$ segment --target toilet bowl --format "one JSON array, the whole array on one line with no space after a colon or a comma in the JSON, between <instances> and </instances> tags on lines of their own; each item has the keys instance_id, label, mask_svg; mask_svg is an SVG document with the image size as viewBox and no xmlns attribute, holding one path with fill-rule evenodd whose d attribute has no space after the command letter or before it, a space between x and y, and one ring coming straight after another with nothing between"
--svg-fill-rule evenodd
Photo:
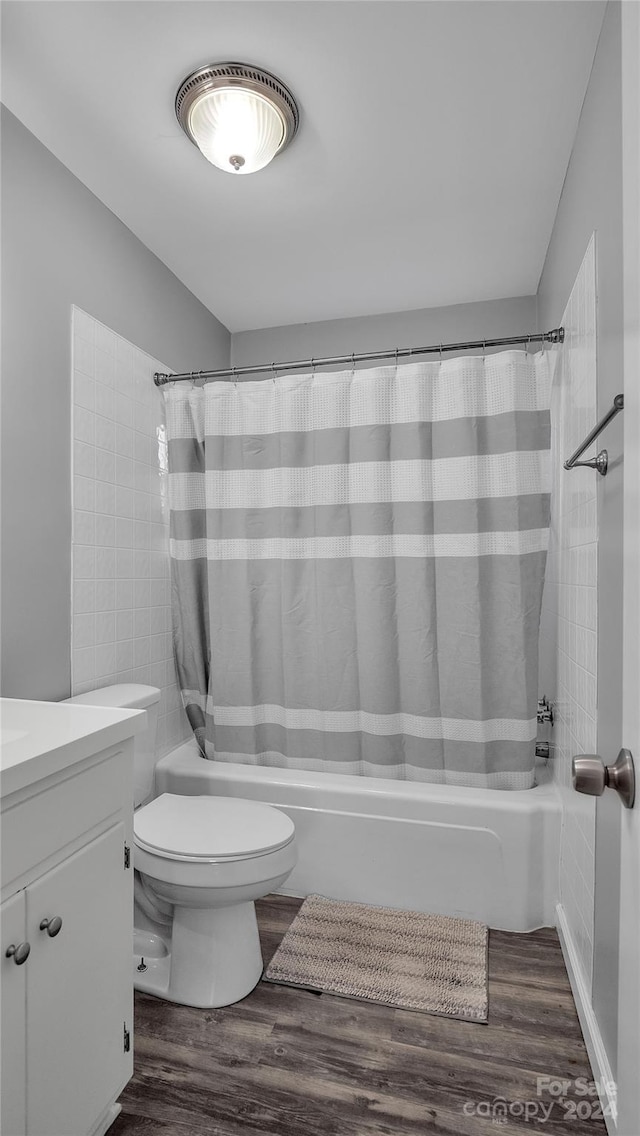
<instances>
[{"instance_id":1,"label":"toilet bowl","mask_svg":"<svg viewBox=\"0 0 640 1136\"><path fill-rule=\"evenodd\" d=\"M254 901L283 885L296 863L294 822L276 808L243 799L163 794L134 814L134 864L152 901L161 901L160 912L172 908L171 942L166 955L145 960L145 970L135 973L135 987L179 1003L201 1007L220 1007L243 999L259 981L263 968Z\"/></svg>"},{"instance_id":2,"label":"toilet bowl","mask_svg":"<svg viewBox=\"0 0 640 1136\"><path fill-rule=\"evenodd\" d=\"M296 863L295 828L290 818L276 807L238 798L163 794L154 799L155 730L160 693L157 688L135 684L120 684L81 694L67 701L95 705L147 709L149 729L136 737L134 751L134 821L133 864L135 871L135 905L134 985L138 989L171 1001L204 1008L229 1005L245 997L259 981L263 968L254 901L283 885Z\"/></svg>"}]
</instances>

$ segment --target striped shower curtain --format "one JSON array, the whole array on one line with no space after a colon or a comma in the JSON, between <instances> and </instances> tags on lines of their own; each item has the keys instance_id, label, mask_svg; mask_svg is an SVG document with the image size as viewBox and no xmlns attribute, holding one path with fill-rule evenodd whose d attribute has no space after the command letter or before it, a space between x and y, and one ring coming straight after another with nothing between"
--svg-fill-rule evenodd
<instances>
[{"instance_id":1,"label":"striped shower curtain","mask_svg":"<svg viewBox=\"0 0 640 1136\"><path fill-rule=\"evenodd\" d=\"M204 756L217 760L400 779L513 789L532 786L536 729L538 627L549 524L549 370L546 356L511 350L497 355L237 383L181 384L166 390L174 638L179 679L186 710Z\"/></svg>"}]
</instances>

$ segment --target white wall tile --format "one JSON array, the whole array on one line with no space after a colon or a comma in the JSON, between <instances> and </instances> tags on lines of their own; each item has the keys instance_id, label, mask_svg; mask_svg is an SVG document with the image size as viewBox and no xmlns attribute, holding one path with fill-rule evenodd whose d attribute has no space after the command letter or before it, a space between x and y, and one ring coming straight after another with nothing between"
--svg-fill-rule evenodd
<instances>
[{"instance_id":1,"label":"white wall tile","mask_svg":"<svg viewBox=\"0 0 640 1136\"><path fill-rule=\"evenodd\" d=\"M95 665L96 677L103 678L116 674L116 643L108 643L96 646L95 651Z\"/></svg>"},{"instance_id":2,"label":"white wall tile","mask_svg":"<svg viewBox=\"0 0 640 1136\"><path fill-rule=\"evenodd\" d=\"M138 608L150 606L150 580L134 580L134 607Z\"/></svg>"},{"instance_id":3,"label":"white wall tile","mask_svg":"<svg viewBox=\"0 0 640 1136\"><path fill-rule=\"evenodd\" d=\"M116 354L116 345L119 338L112 331L96 321L92 321L95 322L95 344L96 348L115 358Z\"/></svg>"},{"instance_id":4,"label":"white wall tile","mask_svg":"<svg viewBox=\"0 0 640 1136\"><path fill-rule=\"evenodd\" d=\"M95 610L95 581L83 580L77 582L74 578L73 583L73 615L94 612Z\"/></svg>"},{"instance_id":5,"label":"white wall tile","mask_svg":"<svg viewBox=\"0 0 640 1136\"><path fill-rule=\"evenodd\" d=\"M77 509L84 511L95 512L96 506L96 484L94 478L86 478L78 475L74 475L74 483L73 492L74 504Z\"/></svg>"},{"instance_id":6,"label":"white wall tile","mask_svg":"<svg viewBox=\"0 0 640 1136\"><path fill-rule=\"evenodd\" d=\"M134 527L133 522L129 517L121 516L116 516L115 521L115 539L116 547L122 549L132 549L133 545ZM131 571L130 575L134 574Z\"/></svg>"},{"instance_id":7,"label":"white wall tile","mask_svg":"<svg viewBox=\"0 0 640 1136\"><path fill-rule=\"evenodd\" d=\"M97 447L95 456L96 466L96 471L95 475L97 480L109 484L115 484L116 456L114 452L105 450Z\"/></svg>"},{"instance_id":8,"label":"white wall tile","mask_svg":"<svg viewBox=\"0 0 640 1136\"><path fill-rule=\"evenodd\" d=\"M95 641L97 645L109 642L115 642L116 634L116 612L101 612L95 614Z\"/></svg>"},{"instance_id":9,"label":"white wall tile","mask_svg":"<svg viewBox=\"0 0 640 1136\"><path fill-rule=\"evenodd\" d=\"M74 476L83 476L91 479L95 478L95 447L92 441L89 445L84 441L76 440L74 444ZM84 411L80 412L85 416L88 412Z\"/></svg>"},{"instance_id":10,"label":"white wall tile","mask_svg":"<svg viewBox=\"0 0 640 1136\"><path fill-rule=\"evenodd\" d=\"M87 545L95 545L95 513L84 510L73 509L73 534L74 544Z\"/></svg>"},{"instance_id":11,"label":"white wall tile","mask_svg":"<svg viewBox=\"0 0 640 1136\"><path fill-rule=\"evenodd\" d=\"M94 645L96 641L95 614L91 613L83 615L77 615L74 620L73 629L73 648L80 648Z\"/></svg>"},{"instance_id":12,"label":"white wall tile","mask_svg":"<svg viewBox=\"0 0 640 1136\"><path fill-rule=\"evenodd\" d=\"M133 519L134 513L134 491L125 487L117 485L115 490L116 502L116 514L120 517Z\"/></svg>"},{"instance_id":13,"label":"white wall tile","mask_svg":"<svg viewBox=\"0 0 640 1136\"><path fill-rule=\"evenodd\" d=\"M133 549L127 546L122 547L117 539L117 546L115 551L116 561L116 577L119 579L132 579L134 574L133 567ZM116 529L117 534L119 529Z\"/></svg>"},{"instance_id":14,"label":"white wall tile","mask_svg":"<svg viewBox=\"0 0 640 1136\"><path fill-rule=\"evenodd\" d=\"M136 545L134 549L134 578L148 578L150 574L150 557L149 552L145 549L137 547L137 541L134 536L134 541Z\"/></svg>"},{"instance_id":15,"label":"white wall tile","mask_svg":"<svg viewBox=\"0 0 640 1136\"><path fill-rule=\"evenodd\" d=\"M75 431L75 437L78 441L88 443L92 448L95 443L95 415L92 411L77 405L74 411ZM83 471L77 470L78 474Z\"/></svg>"},{"instance_id":16,"label":"white wall tile","mask_svg":"<svg viewBox=\"0 0 640 1136\"><path fill-rule=\"evenodd\" d=\"M115 477L116 484L131 489L134 487L134 463L132 459L124 457L117 453L116 454L115 466L116 464Z\"/></svg>"},{"instance_id":17,"label":"white wall tile","mask_svg":"<svg viewBox=\"0 0 640 1136\"><path fill-rule=\"evenodd\" d=\"M85 408L93 412L95 407L95 386L93 380L88 376L82 372L76 371L73 377L73 382L75 393L75 404L76 406Z\"/></svg>"},{"instance_id":18,"label":"white wall tile","mask_svg":"<svg viewBox=\"0 0 640 1136\"><path fill-rule=\"evenodd\" d=\"M114 386L115 372L115 359L113 355L108 354L102 350L96 344L95 355L95 377L97 381L111 388Z\"/></svg>"},{"instance_id":19,"label":"white wall tile","mask_svg":"<svg viewBox=\"0 0 640 1136\"><path fill-rule=\"evenodd\" d=\"M95 611L111 611L115 610L115 580L100 579L102 580L96 580L95 589Z\"/></svg>"},{"instance_id":20,"label":"white wall tile","mask_svg":"<svg viewBox=\"0 0 640 1136\"><path fill-rule=\"evenodd\" d=\"M95 648L92 646L72 650L72 657L74 673L78 682L83 682L92 680L95 676Z\"/></svg>"},{"instance_id":21,"label":"white wall tile","mask_svg":"<svg viewBox=\"0 0 640 1136\"><path fill-rule=\"evenodd\" d=\"M133 639L134 635L135 617L135 611L131 608L116 611L116 633L118 641Z\"/></svg>"},{"instance_id":22,"label":"white wall tile","mask_svg":"<svg viewBox=\"0 0 640 1136\"><path fill-rule=\"evenodd\" d=\"M115 451L115 441L116 427L113 421L100 415L95 415L95 442L96 446L112 453Z\"/></svg>"},{"instance_id":23,"label":"white wall tile","mask_svg":"<svg viewBox=\"0 0 640 1136\"><path fill-rule=\"evenodd\" d=\"M113 517L116 512L116 489L114 485L108 482L96 481L95 492L95 509L97 514L106 514Z\"/></svg>"},{"instance_id":24,"label":"white wall tile","mask_svg":"<svg viewBox=\"0 0 640 1136\"><path fill-rule=\"evenodd\" d=\"M150 608L135 609L134 618L134 634L136 638L148 638L150 635Z\"/></svg>"},{"instance_id":25,"label":"white wall tile","mask_svg":"<svg viewBox=\"0 0 640 1136\"><path fill-rule=\"evenodd\" d=\"M95 386L95 412L100 415L108 419L114 419L115 409L115 401L114 392L112 388L102 383L96 381Z\"/></svg>"},{"instance_id":26,"label":"white wall tile","mask_svg":"<svg viewBox=\"0 0 640 1136\"><path fill-rule=\"evenodd\" d=\"M102 546L115 546L115 532L116 518L105 513L97 512L95 517L96 531L96 544ZM98 484L96 496L98 506L100 495L100 487Z\"/></svg>"},{"instance_id":27,"label":"white wall tile","mask_svg":"<svg viewBox=\"0 0 640 1136\"><path fill-rule=\"evenodd\" d=\"M119 673L133 667L133 658L134 642L132 638L131 640L116 641L116 666Z\"/></svg>"},{"instance_id":28,"label":"white wall tile","mask_svg":"<svg viewBox=\"0 0 640 1136\"><path fill-rule=\"evenodd\" d=\"M94 348L93 343L85 339L81 336L75 336L73 345L74 367L76 370L90 377L94 377Z\"/></svg>"},{"instance_id":29,"label":"white wall tile","mask_svg":"<svg viewBox=\"0 0 640 1136\"><path fill-rule=\"evenodd\" d=\"M552 393L552 524L541 621L541 643L546 636L548 649L541 649L541 658L550 650L555 658L556 689L550 692L541 674L542 685L555 703L554 750L554 776L561 792L563 804L560 876L560 898L578 951L584 982L590 991L593 962L595 831L595 800L575 793L571 783L571 759L580 752L596 752L597 724L597 520L596 472L582 468L565 471L562 462L576 449L597 420L596 345L596 274L595 241L592 237L563 316L566 340L559 351Z\"/></svg>"},{"instance_id":30,"label":"white wall tile","mask_svg":"<svg viewBox=\"0 0 640 1136\"><path fill-rule=\"evenodd\" d=\"M86 340L89 344L94 344L95 340L95 335L96 321L81 310L76 308L74 312L73 332L76 337Z\"/></svg>"},{"instance_id":31,"label":"white wall tile","mask_svg":"<svg viewBox=\"0 0 640 1136\"><path fill-rule=\"evenodd\" d=\"M134 603L134 581L120 579L116 581L116 611L133 609Z\"/></svg>"},{"instance_id":32,"label":"white wall tile","mask_svg":"<svg viewBox=\"0 0 640 1136\"><path fill-rule=\"evenodd\" d=\"M73 568L74 578L83 580L95 578L95 549L93 545L86 545L74 544L73 553Z\"/></svg>"},{"instance_id":33,"label":"white wall tile","mask_svg":"<svg viewBox=\"0 0 640 1136\"><path fill-rule=\"evenodd\" d=\"M168 519L163 512L158 436L165 426L161 393L153 385L153 372L170 370L76 307L72 314L73 370L73 557L72 693L78 694L97 686L121 682L143 681L161 687L159 734L162 752L191 736L176 681L170 631L171 623L168 546Z\"/></svg>"}]
</instances>

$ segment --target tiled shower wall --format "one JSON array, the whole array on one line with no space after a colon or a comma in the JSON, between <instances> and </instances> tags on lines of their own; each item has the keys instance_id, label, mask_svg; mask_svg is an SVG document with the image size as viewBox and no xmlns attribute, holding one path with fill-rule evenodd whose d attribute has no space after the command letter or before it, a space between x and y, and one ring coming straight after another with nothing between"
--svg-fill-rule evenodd
<instances>
[{"instance_id":1,"label":"tiled shower wall","mask_svg":"<svg viewBox=\"0 0 640 1136\"><path fill-rule=\"evenodd\" d=\"M170 578L166 500L166 447L161 394L153 383L153 372L170 370L76 307L72 308L72 495L73 513L72 582L72 694L77 694L113 683L137 682L160 687L159 754L191 736L177 687L171 637Z\"/></svg>"},{"instance_id":2,"label":"tiled shower wall","mask_svg":"<svg viewBox=\"0 0 640 1136\"><path fill-rule=\"evenodd\" d=\"M560 900L587 988L591 992L593 959L595 835L595 799L576 793L571 786L571 758L578 753L596 753L597 747L597 552L596 471L582 468L565 471L562 464L586 437L597 419L596 376L596 252L594 235L590 242L564 314L565 341L559 352L552 391L552 527L542 611L540 652L542 686L555 703L555 723L551 736L555 745L553 772L561 791L563 807L560 873Z\"/></svg>"}]
</instances>

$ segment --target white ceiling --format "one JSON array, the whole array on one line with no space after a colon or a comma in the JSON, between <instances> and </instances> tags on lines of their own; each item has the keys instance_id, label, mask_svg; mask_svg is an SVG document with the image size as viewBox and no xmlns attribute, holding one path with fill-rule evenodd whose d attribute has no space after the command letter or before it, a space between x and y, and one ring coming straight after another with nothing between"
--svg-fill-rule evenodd
<instances>
[{"instance_id":1,"label":"white ceiling","mask_svg":"<svg viewBox=\"0 0 640 1136\"><path fill-rule=\"evenodd\" d=\"M604 13L605 3L579 0L230 0L142 0L75 2L9 0L3 4L3 101L232 331L529 294L536 292ZM182 77L199 65L226 59L246 61L274 71L294 92L301 107L301 128L291 147L262 172L238 179L213 168L188 141L175 120L172 101Z\"/></svg>"}]
</instances>

